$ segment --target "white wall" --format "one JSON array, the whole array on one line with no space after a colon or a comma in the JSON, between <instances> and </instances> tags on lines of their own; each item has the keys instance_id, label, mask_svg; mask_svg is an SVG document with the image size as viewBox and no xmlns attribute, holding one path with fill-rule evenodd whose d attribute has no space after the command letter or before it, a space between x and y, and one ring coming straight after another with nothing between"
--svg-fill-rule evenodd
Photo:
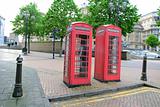
<instances>
[{"instance_id":1,"label":"white wall","mask_svg":"<svg viewBox=\"0 0 160 107\"><path fill-rule=\"evenodd\" d=\"M0 22L1 20L0 25L0 44L4 44L4 26L5 20L4 19L0 17Z\"/></svg>"}]
</instances>

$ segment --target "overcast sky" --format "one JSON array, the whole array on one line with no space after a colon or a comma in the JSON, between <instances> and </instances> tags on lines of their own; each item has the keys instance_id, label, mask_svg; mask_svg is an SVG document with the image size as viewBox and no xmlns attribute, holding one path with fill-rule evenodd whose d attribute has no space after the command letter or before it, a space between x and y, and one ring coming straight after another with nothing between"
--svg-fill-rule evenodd
<instances>
[{"instance_id":1,"label":"overcast sky","mask_svg":"<svg viewBox=\"0 0 160 107\"><path fill-rule=\"evenodd\" d=\"M14 19L14 17L18 14L19 10L19 8L31 2L35 2L40 10L41 11L45 13L48 9L53 1L54 0L0 0L0 16L4 17L6 19L5 22L5 36L9 36L9 33L13 31L11 31L12 27L12 24L9 22ZM143 15L153 11L156 11L160 6L160 0L129 0L131 4L136 5L139 10L139 13ZM82 6L80 5L87 1L88 0L75 0L75 3L80 6Z\"/></svg>"}]
</instances>

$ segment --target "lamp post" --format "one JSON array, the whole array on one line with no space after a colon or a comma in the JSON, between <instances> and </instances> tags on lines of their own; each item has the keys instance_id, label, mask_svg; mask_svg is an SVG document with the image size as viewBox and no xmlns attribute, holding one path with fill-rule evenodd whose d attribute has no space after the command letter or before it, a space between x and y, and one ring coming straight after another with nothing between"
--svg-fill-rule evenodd
<instances>
[{"instance_id":1,"label":"lamp post","mask_svg":"<svg viewBox=\"0 0 160 107\"><path fill-rule=\"evenodd\" d=\"M53 47L52 53L53 51L53 59L55 59L55 54L54 56L55 52L55 39L56 33L57 33L61 30L57 28L54 28L52 32L52 38L51 36L52 40L52 45L53 45L52 49Z\"/></svg>"},{"instance_id":2,"label":"lamp post","mask_svg":"<svg viewBox=\"0 0 160 107\"><path fill-rule=\"evenodd\" d=\"M22 53L23 51L24 55L27 55L27 42L28 28L28 21L29 13L30 12L26 11L22 13L23 16L25 20L24 19L25 25L25 45L23 49L22 48Z\"/></svg>"},{"instance_id":3,"label":"lamp post","mask_svg":"<svg viewBox=\"0 0 160 107\"><path fill-rule=\"evenodd\" d=\"M28 53L30 53L30 33L28 35ZM34 21L35 17L34 15L30 15L31 20ZM30 25L31 29L30 27L30 32L32 30L32 25Z\"/></svg>"},{"instance_id":4,"label":"lamp post","mask_svg":"<svg viewBox=\"0 0 160 107\"><path fill-rule=\"evenodd\" d=\"M54 56L55 50L55 28L52 33L52 45L53 45L52 49L53 55L53 59L55 59L55 54Z\"/></svg>"},{"instance_id":5,"label":"lamp post","mask_svg":"<svg viewBox=\"0 0 160 107\"><path fill-rule=\"evenodd\" d=\"M124 8L125 10L126 5L127 7L128 0L122 0L122 6L119 2L119 0L110 0L109 3L110 13L112 13L112 11L114 15L115 14L114 18L115 18L115 25L119 26L118 25L119 19L120 13L121 15L120 10L121 12ZM111 18L111 14L109 14L109 18ZM114 12L115 11L115 13Z\"/></svg>"}]
</instances>

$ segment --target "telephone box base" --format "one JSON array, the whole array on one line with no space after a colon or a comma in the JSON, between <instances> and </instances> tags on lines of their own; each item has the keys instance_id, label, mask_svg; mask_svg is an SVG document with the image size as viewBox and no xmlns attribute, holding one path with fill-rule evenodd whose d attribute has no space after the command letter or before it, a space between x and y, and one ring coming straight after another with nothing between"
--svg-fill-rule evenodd
<instances>
[{"instance_id":1,"label":"telephone box base","mask_svg":"<svg viewBox=\"0 0 160 107\"><path fill-rule=\"evenodd\" d=\"M69 88L72 88L80 86L91 86L91 84L83 84L73 85L69 84L64 81L63 81L65 85Z\"/></svg>"},{"instance_id":2,"label":"telephone box base","mask_svg":"<svg viewBox=\"0 0 160 107\"><path fill-rule=\"evenodd\" d=\"M102 80L95 78L94 79L98 81L107 83L110 82L120 82L122 80Z\"/></svg>"}]
</instances>

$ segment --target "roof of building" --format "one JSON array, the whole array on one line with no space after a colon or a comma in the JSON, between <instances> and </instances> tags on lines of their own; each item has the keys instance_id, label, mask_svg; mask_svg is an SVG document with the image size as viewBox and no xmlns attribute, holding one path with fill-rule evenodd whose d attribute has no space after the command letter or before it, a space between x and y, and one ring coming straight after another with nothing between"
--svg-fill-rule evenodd
<instances>
[{"instance_id":1,"label":"roof of building","mask_svg":"<svg viewBox=\"0 0 160 107\"><path fill-rule=\"evenodd\" d=\"M151 14L155 14L159 11L155 11L148 13L140 17L144 17Z\"/></svg>"},{"instance_id":2,"label":"roof of building","mask_svg":"<svg viewBox=\"0 0 160 107\"><path fill-rule=\"evenodd\" d=\"M134 27L134 29L139 29L143 30L143 26L140 24L135 24Z\"/></svg>"}]
</instances>

